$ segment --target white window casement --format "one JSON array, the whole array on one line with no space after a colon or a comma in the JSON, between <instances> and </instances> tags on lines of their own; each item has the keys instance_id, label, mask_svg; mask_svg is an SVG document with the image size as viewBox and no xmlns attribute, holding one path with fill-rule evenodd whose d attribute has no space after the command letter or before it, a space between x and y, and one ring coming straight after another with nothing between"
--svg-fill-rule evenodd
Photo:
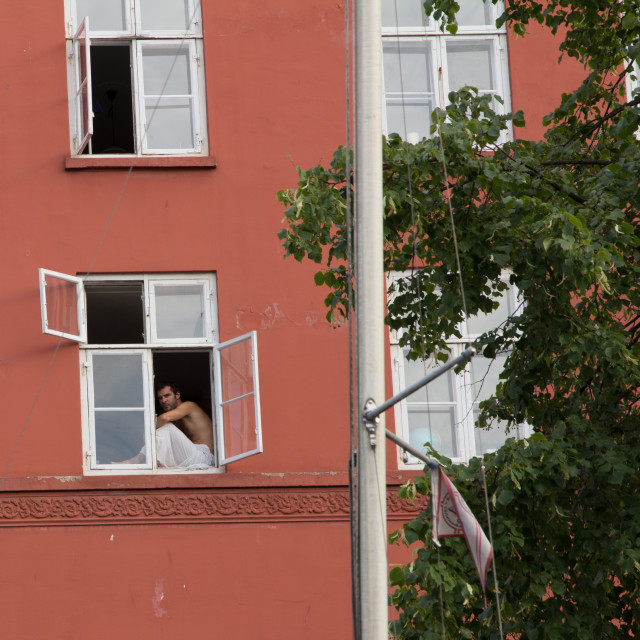
<instances>
[{"instance_id":1,"label":"white window casement","mask_svg":"<svg viewBox=\"0 0 640 640\"><path fill-rule=\"evenodd\" d=\"M448 94L465 86L475 87L479 93L501 96L504 105L493 99L492 106L497 113L508 113L510 109L506 36L506 28L496 29L495 22L500 12L500 6L480 0L457 0L461 10L457 13L458 30L455 35L440 31L440 24L424 14L423 0L382 0L382 32L384 87L385 134L396 133L409 142L415 143L429 135L432 110L446 107Z\"/></svg>"},{"instance_id":2,"label":"white window casement","mask_svg":"<svg viewBox=\"0 0 640 640\"><path fill-rule=\"evenodd\" d=\"M181 390L182 399L195 401L213 420L214 472L226 464L262 451L256 336L255 331L219 345L217 336L216 283L214 274L95 275L76 277L40 269L40 280L43 332L79 342L83 423L84 470L86 474L165 473L185 472L185 469L159 468L156 458L155 425L157 384L175 382ZM144 463L120 463L139 454L144 445L146 456Z\"/></svg>"},{"instance_id":3,"label":"white window casement","mask_svg":"<svg viewBox=\"0 0 640 640\"><path fill-rule=\"evenodd\" d=\"M505 423L494 423L489 430L475 427L479 403L493 395L508 353L498 353L495 359L487 359L479 352L460 374L450 370L396 405L395 412L396 432L416 449L425 451L425 445L430 444L436 451L457 463L465 462L473 457L494 451L500 447L508 437L525 438L532 434L529 425L520 425L507 432ZM489 314L479 314L470 318L459 327L462 338L447 341L449 359L460 355L465 348L482 334L500 326L508 316L517 312L518 297L514 288L509 288L504 292L498 308ZM408 360L408 349L400 346L398 336L392 332L391 338L393 385L396 394L422 378L442 363L430 358L422 361ZM424 464L416 458L398 448L399 467L407 467Z\"/></svg>"},{"instance_id":4,"label":"white window casement","mask_svg":"<svg viewBox=\"0 0 640 640\"><path fill-rule=\"evenodd\" d=\"M633 63L632 72L626 76L626 90L627 100L632 100L635 96L634 95L637 91L640 86L640 67L637 61Z\"/></svg>"},{"instance_id":5,"label":"white window casement","mask_svg":"<svg viewBox=\"0 0 640 640\"><path fill-rule=\"evenodd\" d=\"M66 0L66 21L71 155L204 155L208 153L203 55L202 22L199 0Z\"/></svg>"}]
</instances>

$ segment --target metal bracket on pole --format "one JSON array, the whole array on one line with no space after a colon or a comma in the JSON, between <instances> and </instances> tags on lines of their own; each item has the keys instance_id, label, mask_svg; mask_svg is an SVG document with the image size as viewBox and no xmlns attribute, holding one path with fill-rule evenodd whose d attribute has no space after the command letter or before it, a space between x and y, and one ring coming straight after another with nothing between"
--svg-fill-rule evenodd
<instances>
[{"instance_id":1,"label":"metal bracket on pole","mask_svg":"<svg viewBox=\"0 0 640 640\"><path fill-rule=\"evenodd\" d=\"M377 428L380 422L379 415L374 416L371 420L367 417L368 413L375 409L376 405L372 399L368 399L365 405L365 411L363 415L363 421L369 436L369 440L371 447L376 447L376 434Z\"/></svg>"}]
</instances>

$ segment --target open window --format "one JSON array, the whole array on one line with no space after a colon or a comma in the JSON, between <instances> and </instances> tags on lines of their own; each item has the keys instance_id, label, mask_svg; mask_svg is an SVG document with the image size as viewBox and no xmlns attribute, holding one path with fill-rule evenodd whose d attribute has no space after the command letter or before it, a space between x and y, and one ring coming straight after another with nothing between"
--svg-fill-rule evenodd
<instances>
[{"instance_id":1,"label":"open window","mask_svg":"<svg viewBox=\"0 0 640 640\"><path fill-rule=\"evenodd\" d=\"M119 2L106 2L95 0L67 0L70 121L72 155L109 155L183 155L208 153L206 138L205 100L200 3L193 0L164 0L158 3L147 0L123 0ZM72 37L72 25L81 25Z\"/></svg>"},{"instance_id":2,"label":"open window","mask_svg":"<svg viewBox=\"0 0 640 640\"><path fill-rule=\"evenodd\" d=\"M82 153L86 147L93 133L92 87L91 80L91 45L89 35L89 18L85 17L73 38L72 45L73 51L72 62L75 94L73 105L76 129L73 133L73 143L77 153Z\"/></svg>"},{"instance_id":3,"label":"open window","mask_svg":"<svg viewBox=\"0 0 640 640\"><path fill-rule=\"evenodd\" d=\"M76 277L44 269L39 269L39 278L42 326L42 332L80 342L86 342L86 323L85 319L83 285L82 280Z\"/></svg>"},{"instance_id":4,"label":"open window","mask_svg":"<svg viewBox=\"0 0 640 640\"><path fill-rule=\"evenodd\" d=\"M182 400L196 403L213 423L214 469L262 451L257 355L257 338L254 332L222 344L217 344L215 277L211 274L88 276L81 278L40 269L44 332L78 341L80 345L84 434L85 468L88 473L140 473L185 471L181 468L162 469L156 456L155 415L164 411L156 405L156 388L159 383L175 383L179 387Z\"/></svg>"}]
</instances>

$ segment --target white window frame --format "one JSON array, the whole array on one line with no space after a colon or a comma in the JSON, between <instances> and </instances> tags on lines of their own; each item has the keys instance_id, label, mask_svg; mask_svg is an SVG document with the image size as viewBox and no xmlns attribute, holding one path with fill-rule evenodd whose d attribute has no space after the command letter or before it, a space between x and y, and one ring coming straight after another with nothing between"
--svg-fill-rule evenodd
<instances>
[{"instance_id":1,"label":"white window frame","mask_svg":"<svg viewBox=\"0 0 640 640\"><path fill-rule=\"evenodd\" d=\"M511 108L508 64L506 26L496 29L495 21L500 14L502 5L498 6L491 4L489 8L491 25L459 26L456 35L441 31L440 26L431 15L428 19L423 15L424 24L420 26L382 26L382 44L421 43L430 50L431 72L433 80L432 90L434 97L434 108L445 108L448 103L447 97L450 91L447 69L447 59L446 50L447 42L478 41L490 41L492 48L492 90L479 90L479 95L486 94L499 95L503 101L503 105L494 100L493 107L496 113L503 114L510 112ZM411 142L418 142L412 136L407 136L407 132L397 132L388 130L387 105L392 102L409 102L423 93L412 92L410 88L402 87L402 92L388 92L385 87L383 91L383 118L384 134L398 133L405 139L409 137ZM512 137L512 130L510 126L508 133L498 141L505 142ZM425 126L427 132L431 123L427 122ZM443 74L438 73L442 68Z\"/></svg>"},{"instance_id":2,"label":"white window frame","mask_svg":"<svg viewBox=\"0 0 640 640\"><path fill-rule=\"evenodd\" d=\"M81 155L87 144L91 145L91 134L85 141L83 122L76 107L78 51L74 34L75 26L87 21L85 34L88 43L93 45L128 44L130 49L131 63L133 107L133 134L135 149L133 154L88 153L99 157L156 155L173 156L207 155L209 151L206 116L206 101L201 10L200 4L193 0L188 0L188 10L193 19L187 30L143 30L142 25L142 0L125 0L125 28L121 30L89 30L87 17L78 15L76 0L65 0L67 35L68 83L70 111L70 147L73 156ZM151 148L148 143L146 132L149 125L146 114L144 88L142 47L151 45L158 46L187 46L189 50L189 83L191 90L189 97L193 137L191 146L180 148ZM88 96L92 95L91 90L92 82L89 62L88 69ZM93 129L93 114L89 119L91 129ZM92 114L92 103L88 107Z\"/></svg>"},{"instance_id":3,"label":"white window frame","mask_svg":"<svg viewBox=\"0 0 640 640\"><path fill-rule=\"evenodd\" d=\"M89 18L85 17L72 39L72 46L73 54L71 61L75 92L73 104L73 110L76 125L71 147L77 150L76 153L81 154L93 135L93 110L91 102L92 90L91 71L91 57L90 53L91 41L89 34Z\"/></svg>"},{"instance_id":4,"label":"white window frame","mask_svg":"<svg viewBox=\"0 0 640 640\"><path fill-rule=\"evenodd\" d=\"M218 344L215 274L119 274L78 277L40 268L41 311L43 320L43 332L79 342L81 378L82 434L85 475L162 474L195 472L186 469L158 467L156 461L155 426L154 412L155 403L153 353L186 352L208 353L211 367L210 379L214 428L214 466L209 469L195 471L217 473L225 470L223 465L263 452L258 370L257 335L255 331ZM139 464L113 464L98 461L96 447L96 412L102 408L96 408L93 374L93 356L102 354L141 354L144 403L144 443L148 451L147 462ZM143 292L144 335L148 337L144 342L133 344L88 344L85 283L111 283L141 283ZM220 356L221 351L248 339L250 343L253 389L243 397L253 396L253 416L255 447L235 455L228 455L225 449L224 434L224 419L221 401L222 362ZM155 302L152 292L156 286L165 284L175 286L202 286L203 316L203 338L159 339L154 328ZM81 335L75 335L48 328L46 320L46 277L54 277L75 285L82 330ZM113 410L127 410L127 406Z\"/></svg>"},{"instance_id":5,"label":"white window frame","mask_svg":"<svg viewBox=\"0 0 640 640\"><path fill-rule=\"evenodd\" d=\"M218 442L218 449L221 453L220 465L227 464L262 452L262 441L260 407L257 348L257 335L255 331L214 346L214 380L216 387L216 418ZM247 340L251 340L252 364L252 373L253 387L251 391L241 396L237 396L225 401L223 394L221 369L222 371L221 352ZM224 407L242 400L246 397L253 397L256 447L236 455L226 455L225 434Z\"/></svg>"},{"instance_id":6,"label":"white window frame","mask_svg":"<svg viewBox=\"0 0 640 640\"><path fill-rule=\"evenodd\" d=\"M39 283L41 307L42 331L44 333L72 340L78 342L86 342L87 334L84 291L82 279L77 277L46 269L39 268ZM50 323L48 311L48 302L50 295L47 291L47 278L51 278L65 281L74 284L76 289L76 306L78 333L76 334L50 327Z\"/></svg>"},{"instance_id":7,"label":"white window frame","mask_svg":"<svg viewBox=\"0 0 640 640\"><path fill-rule=\"evenodd\" d=\"M451 457L452 463L466 463L471 458L482 454L476 450L474 407L477 403L474 397L471 372L473 361L460 372L448 371L442 375L450 377L453 389L453 402L443 401L429 396L428 384L426 388L428 402L412 402L411 396L395 405L394 410L396 433L408 443L411 439L409 417L409 405L428 409L449 406L453 407L454 417L454 427L458 455ZM401 334L391 330L390 338L393 391L395 395L417 380L406 381L404 348L399 345ZM467 332L466 322L461 322L458 328L462 337L449 339L446 344L450 351L450 359L459 356L470 343L481 335ZM396 446L399 468L410 469L425 463ZM529 437L533 432L529 424L523 424L512 428L507 437L515 437L519 440ZM507 292L510 308L515 314L521 302L517 290L512 287ZM389 275L389 280L406 277L410 274L395 272ZM509 274L503 274L501 278L505 283ZM425 376L430 371L425 364Z\"/></svg>"},{"instance_id":8,"label":"white window frame","mask_svg":"<svg viewBox=\"0 0 640 640\"><path fill-rule=\"evenodd\" d=\"M202 279L161 278L153 276L149 276L144 279L146 292L149 326L148 327L151 343L157 345L188 345L213 344L216 334L213 323L213 309L211 303L216 296L209 280ZM204 307L203 328L203 338L159 338L156 319L156 295L155 290L157 286L167 286L200 286L202 290L202 295Z\"/></svg>"}]
</instances>

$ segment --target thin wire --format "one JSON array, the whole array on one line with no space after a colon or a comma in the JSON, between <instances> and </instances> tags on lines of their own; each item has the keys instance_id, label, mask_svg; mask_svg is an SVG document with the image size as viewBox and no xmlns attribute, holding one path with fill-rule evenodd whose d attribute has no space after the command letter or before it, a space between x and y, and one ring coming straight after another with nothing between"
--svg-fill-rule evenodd
<instances>
[{"instance_id":1,"label":"thin wire","mask_svg":"<svg viewBox=\"0 0 640 640\"><path fill-rule=\"evenodd\" d=\"M437 544L436 548L437 556L437 564L439 580L439 599L440 603L441 623L441 631L443 640L446 640L445 621L444 599L443 590L443 580L442 578L441 565L440 548Z\"/></svg>"},{"instance_id":2,"label":"thin wire","mask_svg":"<svg viewBox=\"0 0 640 640\"><path fill-rule=\"evenodd\" d=\"M352 623L354 638L360 640L361 636L360 615L361 611L360 590L360 561L356 478L357 472L356 445L355 441L356 437L357 419L354 395L354 355L353 290L352 286L355 264L353 257L351 214L352 205L351 190L351 141L352 131L351 120L352 116L351 103L351 65L353 64L351 46L354 18L352 14L355 4L345 0L345 149L346 153L345 166L346 233L347 243L347 288L348 310L348 347L349 351L348 362L349 386L349 494L351 541L352 614Z\"/></svg>"},{"instance_id":3,"label":"thin wire","mask_svg":"<svg viewBox=\"0 0 640 640\"><path fill-rule=\"evenodd\" d=\"M50 360L20 432L10 455L8 463L0 480L0 490L2 489L25 433L54 364L57 354L64 339L59 337ZM107 221L90 262L86 275L90 275L111 225L137 160L139 156L134 156L128 169ZM164 95L169 79L177 61L176 53L160 93L160 98ZM193 24L194 18L200 9L201 5L199 0L195 4L189 25ZM158 109L159 100L157 100L147 124L152 122ZM70 325L73 309L70 309L64 327L65 331ZM145 140L149 126L143 133L141 143ZM186 36L182 36L181 45L186 41ZM76 299L76 306L79 300Z\"/></svg>"},{"instance_id":4,"label":"thin wire","mask_svg":"<svg viewBox=\"0 0 640 640\"><path fill-rule=\"evenodd\" d=\"M413 167L411 155L407 146L406 151L407 177L411 223L414 232L411 267L411 279L416 281L417 287L420 333L421 341L421 356L425 376L427 372L427 364L424 343L423 317L424 317L423 299L420 279L414 280L417 266L417 249L418 227L416 219L413 195ZM395 20L398 63L400 80L400 86L404 139L408 137L404 84L403 63L400 48L401 39L399 31L399 24L397 8L397 0L394 0L394 12ZM429 441L433 443L433 424L431 419L429 385L424 388L426 396L427 409L427 427L429 435ZM443 639L445 627L442 585L440 580L440 596L441 620ZM438 549L438 572L441 576L441 565L440 554ZM404 350L400 349L400 357L404 359Z\"/></svg>"},{"instance_id":5,"label":"thin wire","mask_svg":"<svg viewBox=\"0 0 640 640\"><path fill-rule=\"evenodd\" d=\"M504 638L503 633L501 613L500 595L495 560L495 554L492 552L491 562L494 579L494 583L499 631L501 640ZM488 526L489 541L492 549L493 549L493 543L491 521L487 485L484 462L482 460L481 468L484 490L485 504Z\"/></svg>"},{"instance_id":6,"label":"thin wire","mask_svg":"<svg viewBox=\"0 0 640 640\"><path fill-rule=\"evenodd\" d=\"M459 250L451 200L451 188L449 185L449 178L446 166L446 158L444 149L442 132L440 132L439 138L443 170L444 175L447 186L445 194L449 211L456 262L458 273L459 284L463 307L467 335L469 335L469 316L467 310L465 293L459 254ZM495 564L495 556L492 552L492 569L493 569L499 631L501 640L503 640L502 622L501 615L497 574ZM486 484L486 477L484 471L484 463L482 462L481 466L483 478L483 488L485 500L490 544L493 550L493 544L491 530L491 519L488 498L488 492ZM439 81L442 90L443 77L442 79L442 69L439 70Z\"/></svg>"}]
</instances>

